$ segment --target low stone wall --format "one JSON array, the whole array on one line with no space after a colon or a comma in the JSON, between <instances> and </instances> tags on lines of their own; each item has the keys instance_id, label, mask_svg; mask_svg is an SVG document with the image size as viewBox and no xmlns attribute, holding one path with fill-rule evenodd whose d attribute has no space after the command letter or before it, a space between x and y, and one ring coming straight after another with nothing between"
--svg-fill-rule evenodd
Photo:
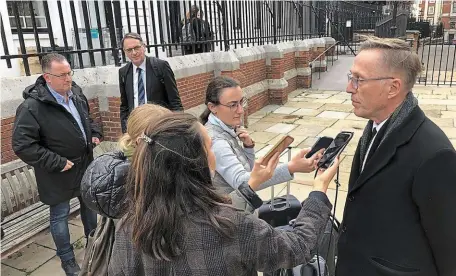
<instances>
[{"instance_id":1,"label":"low stone wall","mask_svg":"<svg viewBox=\"0 0 456 276\"><path fill-rule=\"evenodd\" d=\"M215 52L166 58L174 72L181 99L185 110L195 115L199 115L203 109L206 86L213 77L221 75L231 76L239 81L248 99L245 121L247 125L247 115L252 113L269 104L284 104L288 99L288 94L298 88L310 88L311 75L310 62L336 42L331 38L315 38L286 42L277 44L237 49L224 52ZM73 79L82 88L84 93L89 100L92 118L102 126L105 141L115 141L121 136L119 107L120 103L118 84L118 67L110 66L99 67L76 70ZM38 75L26 77L1 77L2 92L1 103L1 137L2 141L1 160L2 164L17 159L11 148L11 136L16 109L23 100L22 92L25 87L34 83ZM334 53L329 50L320 61L313 64L311 69L325 71L326 64L325 57Z\"/></svg>"}]
</instances>

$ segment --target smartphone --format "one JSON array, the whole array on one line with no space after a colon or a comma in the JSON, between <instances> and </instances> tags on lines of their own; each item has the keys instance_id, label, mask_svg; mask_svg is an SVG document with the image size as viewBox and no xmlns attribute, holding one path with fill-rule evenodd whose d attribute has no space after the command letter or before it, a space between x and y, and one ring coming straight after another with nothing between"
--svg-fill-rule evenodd
<instances>
[{"instance_id":1,"label":"smartphone","mask_svg":"<svg viewBox=\"0 0 456 276\"><path fill-rule=\"evenodd\" d=\"M349 132L343 131L338 134L330 145L325 151L322 158L320 160L317 165L320 168L326 168L330 167L333 163L336 157L340 155L347 145L352 138L354 134L353 132Z\"/></svg>"},{"instance_id":2,"label":"smartphone","mask_svg":"<svg viewBox=\"0 0 456 276\"><path fill-rule=\"evenodd\" d=\"M306 154L305 158L309 158L322 149L326 149L330 146L334 139L331 137L323 136L325 137L320 137L312 147L310 152Z\"/></svg>"},{"instance_id":3,"label":"smartphone","mask_svg":"<svg viewBox=\"0 0 456 276\"><path fill-rule=\"evenodd\" d=\"M275 155L274 154L278 152L280 154L286 150L291 144L294 140L294 138L288 135L283 137L282 138L282 139L272 147L268 153L263 157L263 160L262 165L266 166L271 158Z\"/></svg>"}]
</instances>

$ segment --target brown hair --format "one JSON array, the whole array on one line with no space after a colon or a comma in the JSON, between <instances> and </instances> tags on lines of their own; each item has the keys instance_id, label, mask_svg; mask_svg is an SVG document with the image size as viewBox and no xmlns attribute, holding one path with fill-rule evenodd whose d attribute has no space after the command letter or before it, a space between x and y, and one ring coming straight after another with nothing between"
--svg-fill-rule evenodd
<instances>
[{"instance_id":1,"label":"brown hair","mask_svg":"<svg viewBox=\"0 0 456 276\"><path fill-rule=\"evenodd\" d=\"M127 121L127 131L120 139L118 143L120 150L125 151L129 148L135 145L137 138L144 132L148 125L152 124L156 121L162 116L166 114L171 113L171 111L165 108L158 105L150 104L144 104L134 109L131 113Z\"/></svg>"},{"instance_id":2,"label":"brown hair","mask_svg":"<svg viewBox=\"0 0 456 276\"><path fill-rule=\"evenodd\" d=\"M235 88L240 86L239 82L229 77L225 76L218 76L213 79L208 85L206 91L206 97L205 102L206 106L210 103L216 105L220 104L219 100L224 89L227 88ZM208 120L208 118L211 112L208 107L206 107L205 111L200 115L200 121L205 125Z\"/></svg>"},{"instance_id":3,"label":"brown hair","mask_svg":"<svg viewBox=\"0 0 456 276\"><path fill-rule=\"evenodd\" d=\"M121 48L125 47L124 46L124 41L129 38L138 40L139 42L140 40L141 45L144 44L143 40L141 36L142 35L140 35L136 33L131 32L126 34L125 35L121 41Z\"/></svg>"},{"instance_id":4,"label":"brown hair","mask_svg":"<svg viewBox=\"0 0 456 276\"><path fill-rule=\"evenodd\" d=\"M382 51L384 64L393 72L398 72L403 75L406 86L409 91L414 85L418 75L421 71L422 67L419 56L414 52L412 52L409 44L405 40L394 38L380 38L373 36L363 36L361 37L366 40L360 45L360 51L372 49L378 49Z\"/></svg>"},{"instance_id":5,"label":"brown hair","mask_svg":"<svg viewBox=\"0 0 456 276\"><path fill-rule=\"evenodd\" d=\"M171 113L163 116L157 121L149 125L145 131L145 137L141 138L133 157L127 183L128 209L123 226L131 227L133 243L139 250L155 259L169 261L182 253L182 222L186 219L211 226L224 237L229 238L233 235L234 225L229 219L218 215L219 206L229 206L216 191L213 185L208 162L204 138L201 134L201 125L194 116L186 113Z\"/></svg>"}]
</instances>

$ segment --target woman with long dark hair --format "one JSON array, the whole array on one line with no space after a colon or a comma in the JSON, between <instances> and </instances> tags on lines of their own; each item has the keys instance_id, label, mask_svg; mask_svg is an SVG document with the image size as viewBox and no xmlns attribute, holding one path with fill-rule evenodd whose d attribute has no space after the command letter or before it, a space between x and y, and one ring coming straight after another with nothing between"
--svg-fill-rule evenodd
<instances>
[{"instance_id":1,"label":"woman with long dark hair","mask_svg":"<svg viewBox=\"0 0 456 276\"><path fill-rule=\"evenodd\" d=\"M211 149L211 139L206 130L191 114L175 113L164 116L155 123L150 125L140 139L132 160L127 187L128 195L126 215L119 223L120 227L116 232L115 242L108 274L113 276L128 275L134 276L149 275L257 275L257 271L274 271L280 268L293 267L311 260L310 250L314 248L330 214L331 205L325 193L328 186L335 174L339 161L325 171L320 171L314 182L314 190L302 204L302 209L297 218L294 230L289 232L275 229L263 221L229 204L224 196L217 193L212 183L211 173L215 168L215 156ZM260 165L261 159L255 162L248 185L256 185L265 181L271 177L278 161L277 153L265 167Z\"/></svg>"}]
</instances>

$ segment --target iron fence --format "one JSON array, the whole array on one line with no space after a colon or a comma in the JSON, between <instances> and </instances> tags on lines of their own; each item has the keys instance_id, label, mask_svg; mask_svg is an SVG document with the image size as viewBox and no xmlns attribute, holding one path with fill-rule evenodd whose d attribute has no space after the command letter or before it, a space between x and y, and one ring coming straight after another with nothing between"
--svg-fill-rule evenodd
<instances>
[{"instance_id":1,"label":"iron fence","mask_svg":"<svg viewBox=\"0 0 456 276\"><path fill-rule=\"evenodd\" d=\"M418 80L418 84L431 85L447 85L451 86L456 85L456 75L455 71L456 57L456 45L449 40L445 41L444 37L440 39L420 39L417 49L417 53L420 57L423 66L423 70Z\"/></svg>"},{"instance_id":2,"label":"iron fence","mask_svg":"<svg viewBox=\"0 0 456 276\"><path fill-rule=\"evenodd\" d=\"M396 18L392 15L384 18L376 24L375 32L375 36L384 38L391 37L406 37L406 32L409 14L408 11L399 11L396 16Z\"/></svg>"},{"instance_id":3,"label":"iron fence","mask_svg":"<svg viewBox=\"0 0 456 276\"><path fill-rule=\"evenodd\" d=\"M12 60L21 59L26 76L31 74L30 59L39 59L49 51L62 53L68 58L74 68L91 67L112 64L118 66L127 61L119 43L126 32L137 32L143 37L148 53L157 56L163 55L172 56L197 52L198 45L203 44L210 45L204 51L228 50L232 48L275 43L291 40L319 37L329 33L323 25L325 12L318 1L188 1L80 1L7 1L9 25L13 34L17 35L19 54L10 54L5 33L5 25L1 22L1 34L5 53L1 57L10 69ZM202 20L207 26L205 33L191 42L183 41L185 26L195 16ZM33 51L26 44L26 36L32 36L34 40ZM59 29L52 25L51 12L53 17L59 18ZM191 14L194 6L198 7L199 14Z\"/></svg>"}]
</instances>

